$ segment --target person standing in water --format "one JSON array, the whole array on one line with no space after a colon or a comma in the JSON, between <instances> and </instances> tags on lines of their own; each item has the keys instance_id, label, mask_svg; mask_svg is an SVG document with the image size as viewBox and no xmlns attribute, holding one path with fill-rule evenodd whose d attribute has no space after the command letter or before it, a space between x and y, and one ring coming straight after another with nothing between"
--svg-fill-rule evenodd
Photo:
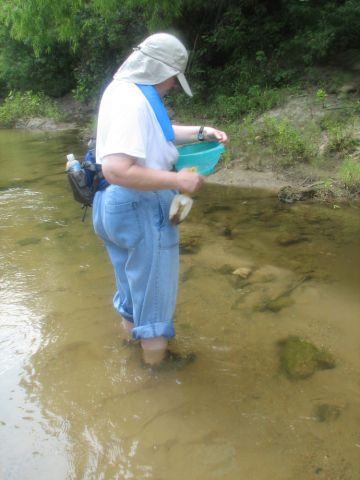
<instances>
[{"instance_id":1,"label":"person standing in water","mask_svg":"<svg viewBox=\"0 0 360 480\"><path fill-rule=\"evenodd\" d=\"M188 168L177 172L173 170L178 154L175 144L192 143L203 139L224 142L228 139L225 133L212 127L172 125L162 100L164 96L179 83L188 96L193 96L184 74L188 58L187 48L174 36L167 33L157 33L150 36L137 46L120 67L102 96L98 115L96 149L96 162L102 165L103 175L109 184L107 188L96 193L93 205L93 223L95 232L103 240L114 269L117 289L113 299L114 306L122 318L122 325L129 339L139 340L143 350L143 361L149 365L156 365L171 357L167 341L175 335L173 318L175 309L179 274L179 238L178 227L169 222L169 209L174 196L180 191L194 194L202 185L205 178Z\"/></svg>"}]
</instances>

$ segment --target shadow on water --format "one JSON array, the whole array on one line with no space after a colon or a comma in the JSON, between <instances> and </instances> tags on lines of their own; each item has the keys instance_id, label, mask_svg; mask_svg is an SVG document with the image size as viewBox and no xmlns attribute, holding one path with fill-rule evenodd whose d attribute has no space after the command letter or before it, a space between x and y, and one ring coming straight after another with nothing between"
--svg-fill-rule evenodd
<instances>
[{"instance_id":1,"label":"shadow on water","mask_svg":"<svg viewBox=\"0 0 360 480\"><path fill-rule=\"evenodd\" d=\"M61 171L76 136L0 132L0 147L9 159L0 185L19 185L0 191L2 281L0 291L0 359L2 384L0 417L2 476L7 479L124 478L167 480L203 479L356 480L360 468L359 349L359 206L337 208L311 204L283 205L266 192L207 186L197 195L191 215L181 226L181 278L176 318L177 338L173 343L174 350L197 353L197 361L183 370L152 375L141 367L139 347L123 346L119 321L111 305L113 282L111 267L100 242L93 234L90 219L82 224L80 208L73 201Z\"/></svg>"}]
</instances>

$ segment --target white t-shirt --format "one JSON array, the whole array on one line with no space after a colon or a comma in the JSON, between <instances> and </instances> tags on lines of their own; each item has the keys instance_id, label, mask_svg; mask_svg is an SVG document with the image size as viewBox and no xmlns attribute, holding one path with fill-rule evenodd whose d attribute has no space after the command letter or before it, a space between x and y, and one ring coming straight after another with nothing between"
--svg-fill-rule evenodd
<instances>
[{"instance_id":1,"label":"white t-shirt","mask_svg":"<svg viewBox=\"0 0 360 480\"><path fill-rule=\"evenodd\" d=\"M139 88L135 84L123 81L115 80L106 88L102 98L99 110L96 143L96 162L101 164L104 157L111 154L123 153L136 158L138 164L158 170L170 170L176 161L179 153L173 143L166 140L160 125L150 104Z\"/></svg>"}]
</instances>

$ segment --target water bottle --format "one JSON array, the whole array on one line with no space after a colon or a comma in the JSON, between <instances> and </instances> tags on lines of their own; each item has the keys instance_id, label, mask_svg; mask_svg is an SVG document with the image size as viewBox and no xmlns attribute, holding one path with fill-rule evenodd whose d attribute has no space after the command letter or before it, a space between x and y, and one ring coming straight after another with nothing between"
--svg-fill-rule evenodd
<instances>
[{"instance_id":1,"label":"water bottle","mask_svg":"<svg viewBox=\"0 0 360 480\"><path fill-rule=\"evenodd\" d=\"M88 149L94 149L96 144L96 142L95 138L91 137L89 140L87 146L88 144Z\"/></svg>"},{"instance_id":2,"label":"water bottle","mask_svg":"<svg viewBox=\"0 0 360 480\"><path fill-rule=\"evenodd\" d=\"M79 161L75 158L74 154L71 153L67 155L66 171L78 171L81 169L81 165Z\"/></svg>"}]
</instances>

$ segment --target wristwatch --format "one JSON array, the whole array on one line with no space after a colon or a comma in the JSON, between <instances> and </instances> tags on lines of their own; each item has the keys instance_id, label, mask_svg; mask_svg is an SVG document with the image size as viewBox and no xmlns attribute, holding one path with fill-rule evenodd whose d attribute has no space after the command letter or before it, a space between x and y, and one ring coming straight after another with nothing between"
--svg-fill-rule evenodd
<instances>
[{"instance_id":1,"label":"wristwatch","mask_svg":"<svg viewBox=\"0 0 360 480\"><path fill-rule=\"evenodd\" d=\"M200 127L197 137L198 141L204 141L205 137L204 132L204 126L200 126Z\"/></svg>"}]
</instances>

